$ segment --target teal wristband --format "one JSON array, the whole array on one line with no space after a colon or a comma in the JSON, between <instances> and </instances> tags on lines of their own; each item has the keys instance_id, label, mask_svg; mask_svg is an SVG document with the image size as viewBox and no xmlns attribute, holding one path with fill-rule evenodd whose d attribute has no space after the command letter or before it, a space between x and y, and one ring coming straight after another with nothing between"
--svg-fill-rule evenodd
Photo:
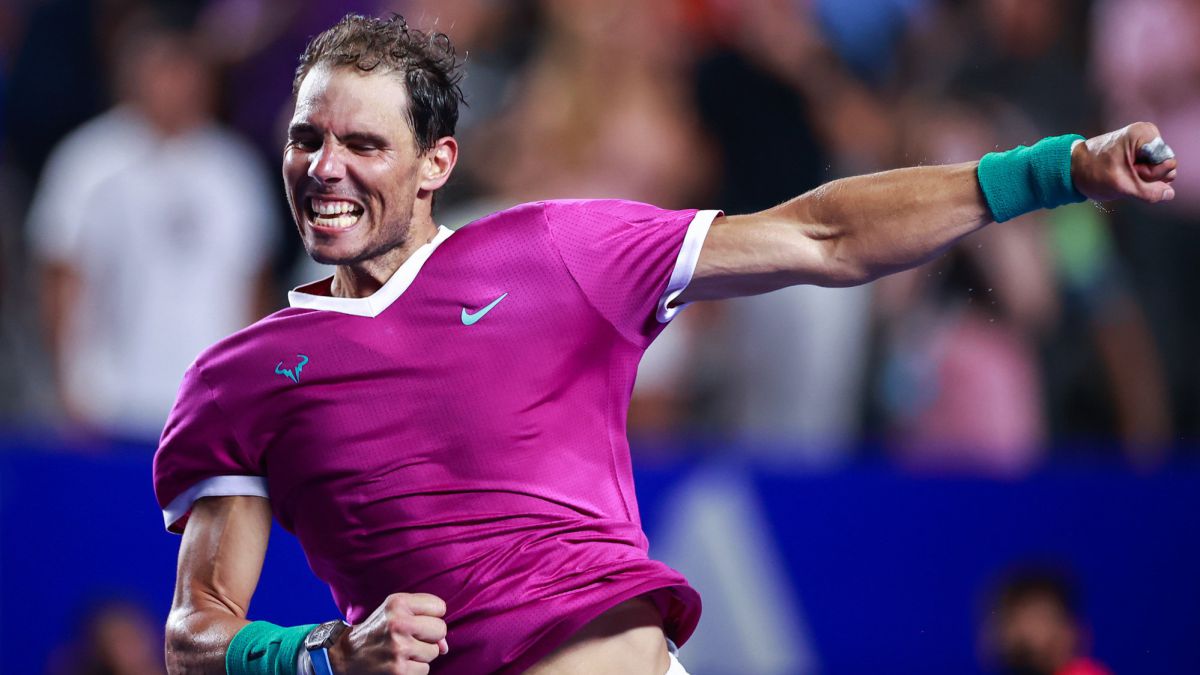
<instances>
[{"instance_id":1,"label":"teal wristband","mask_svg":"<svg viewBox=\"0 0 1200 675\"><path fill-rule=\"evenodd\" d=\"M1086 199L1075 187L1071 178L1071 149L1075 141L1084 140L1082 136L1073 134L1046 138L1030 147L1020 146L1010 151L989 153L980 160L977 175L987 204L996 222L1002 222L1038 209L1048 209L1071 203L1080 202Z\"/></svg>"},{"instance_id":2,"label":"teal wristband","mask_svg":"<svg viewBox=\"0 0 1200 675\"><path fill-rule=\"evenodd\" d=\"M297 658L307 636L318 624L290 627L281 627L268 622L257 621L248 624L237 633L227 648L225 662L227 675L296 675Z\"/></svg>"}]
</instances>

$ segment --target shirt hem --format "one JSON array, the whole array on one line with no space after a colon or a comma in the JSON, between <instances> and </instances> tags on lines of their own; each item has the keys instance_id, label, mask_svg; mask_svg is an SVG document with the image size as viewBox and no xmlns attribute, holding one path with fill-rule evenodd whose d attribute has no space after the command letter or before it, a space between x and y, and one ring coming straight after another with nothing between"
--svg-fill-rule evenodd
<instances>
[{"instance_id":1,"label":"shirt hem","mask_svg":"<svg viewBox=\"0 0 1200 675\"><path fill-rule=\"evenodd\" d=\"M684 583L651 580L636 585L608 597L588 609L558 623L536 644L522 653L514 660L495 672L494 675L516 675L527 670L555 651L586 625L614 607L628 600L657 591L682 591L696 594L695 590ZM698 620L698 616L692 621L673 626L668 625L669 617L662 603L651 598L662 614L664 635L676 644L682 645L691 635Z\"/></svg>"}]
</instances>

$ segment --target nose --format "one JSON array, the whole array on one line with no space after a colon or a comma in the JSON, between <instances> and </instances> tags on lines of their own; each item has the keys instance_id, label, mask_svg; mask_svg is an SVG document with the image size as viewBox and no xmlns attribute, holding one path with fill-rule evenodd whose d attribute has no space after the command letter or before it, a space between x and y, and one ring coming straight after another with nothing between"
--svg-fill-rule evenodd
<instances>
[{"instance_id":1,"label":"nose","mask_svg":"<svg viewBox=\"0 0 1200 675\"><path fill-rule=\"evenodd\" d=\"M327 142L322 144L321 149L312 155L308 171L309 176L322 184L329 183L335 183L345 178L345 165L340 152L336 144Z\"/></svg>"}]
</instances>

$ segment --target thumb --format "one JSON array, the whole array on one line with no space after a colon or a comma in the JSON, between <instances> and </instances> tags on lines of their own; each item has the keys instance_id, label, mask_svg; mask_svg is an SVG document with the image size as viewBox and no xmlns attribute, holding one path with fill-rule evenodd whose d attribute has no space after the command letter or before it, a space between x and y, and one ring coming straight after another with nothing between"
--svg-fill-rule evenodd
<instances>
[{"instance_id":1,"label":"thumb","mask_svg":"<svg viewBox=\"0 0 1200 675\"><path fill-rule=\"evenodd\" d=\"M1175 189L1168 183L1164 181L1157 181L1155 182L1143 182L1139 183L1137 196L1144 201L1154 203L1173 200L1175 196Z\"/></svg>"}]
</instances>

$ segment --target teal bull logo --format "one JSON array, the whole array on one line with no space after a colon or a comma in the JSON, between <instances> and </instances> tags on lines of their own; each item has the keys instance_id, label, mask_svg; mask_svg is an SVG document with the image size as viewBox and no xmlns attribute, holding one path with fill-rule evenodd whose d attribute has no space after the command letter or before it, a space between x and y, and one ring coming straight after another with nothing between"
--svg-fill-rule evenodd
<instances>
[{"instance_id":1,"label":"teal bull logo","mask_svg":"<svg viewBox=\"0 0 1200 675\"><path fill-rule=\"evenodd\" d=\"M300 361L293 369L287 368L283 368L283 361L280 361L275 368L275 373L286 377L295 383L299 382L302 369L309 361L309 357L302 354L296 354Z\"/></svg>"}]
</instances>

